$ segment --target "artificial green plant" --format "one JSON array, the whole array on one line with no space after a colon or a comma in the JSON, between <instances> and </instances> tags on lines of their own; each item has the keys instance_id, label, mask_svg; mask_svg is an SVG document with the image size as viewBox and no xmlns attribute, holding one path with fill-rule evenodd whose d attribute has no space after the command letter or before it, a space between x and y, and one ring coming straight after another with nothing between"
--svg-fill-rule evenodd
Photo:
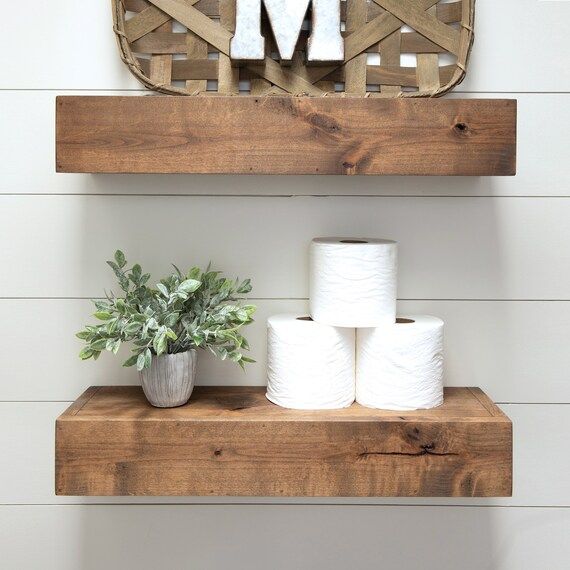
<instances>
[{"instance_id":1,"label":"artificial green plant","mask_svg":"<svg viewBox=\"0 0 570 570\"><path fill-rule=\"evenodd\" d=\"M102 323L87 326L76 335L86 343L79 355L83 359L97 359L103 350L116 354L123 343L131 343L133 355L122 365L127 366L136 365L139 371L150 366L153 358L165 354L174 354L198 348L208 349L222 359L230 359L242 367L253 360L242 353L250 347L239 330L253 321L254 305L241 304L241 296L251 292L250 280L234 280L222 277L221 272L193 267L185 273L174 266L174 272L156 284L156 288L149 287L150 274L144 272L138 263L127 269L127 261L122 251L117 250L113 261L106 261L114 272L122 293L119 297L107 292L104 300L93 300L96 310L94 317Z\"/></svg>"}]
</instances>

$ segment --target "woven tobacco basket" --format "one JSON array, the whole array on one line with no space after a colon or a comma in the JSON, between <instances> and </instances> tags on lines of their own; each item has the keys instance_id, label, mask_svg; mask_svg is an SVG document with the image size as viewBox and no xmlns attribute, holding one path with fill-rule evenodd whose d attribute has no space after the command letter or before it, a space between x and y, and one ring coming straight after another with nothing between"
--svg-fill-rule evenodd
<instances>
[{"instance_id":1,"label":"woven tobacco basket","mask_svg":"<svg viewBox=\"0 0 570 570\"><path fill-rule=\"evenodd\" d=\"M264 62L236 66L229 58L229 46L235 19L235 0L112 0L114 24L122 59L136 77L149 89L169 94L190 95L212 94L229 95L247 94L258 96L269 95L383 97L435 97L445 93L463 81L473 40L474 10L475 0L440 1L436 0L342 0L341 17L345 25L345 63L322 66L306 66L304 51L308 32L302 32L291 66L280 65L267 22L262 23L262 31L266 39L267 55Z\"/></svg>"}]
</instances>

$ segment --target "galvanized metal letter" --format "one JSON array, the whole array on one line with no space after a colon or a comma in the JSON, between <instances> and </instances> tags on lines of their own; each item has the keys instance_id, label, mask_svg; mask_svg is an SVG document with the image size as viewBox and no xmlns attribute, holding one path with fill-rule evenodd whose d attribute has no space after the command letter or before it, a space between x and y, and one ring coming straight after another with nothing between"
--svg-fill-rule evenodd
<instances>
[{"instance_id":1,"label":"galvanized metal letter","mask_svg":"<svg viewBox=\"0 0 570 570\"><path fill-rule=\"evenodd\" d=\"M344 57L344 44L340 28L340 0L236 0L236 24L235 33L230 44L230 57L235 60L263 60L265 56L265 41L260 31L261 11L261 1L265 5L276 42L282 60L291 61L300 34L303 21L310 3L312 3L312 27L307 50L307 61L312 62L321 62L342 61Z\"/></svg>"}]
</instances>

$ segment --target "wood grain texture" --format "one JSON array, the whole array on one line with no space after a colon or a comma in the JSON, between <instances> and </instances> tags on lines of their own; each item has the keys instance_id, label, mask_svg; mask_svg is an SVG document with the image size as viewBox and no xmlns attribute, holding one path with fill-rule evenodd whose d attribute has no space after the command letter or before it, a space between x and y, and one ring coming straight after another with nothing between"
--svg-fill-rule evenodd
<instances>
[{"instance_id":1,"label":"wood grain texture","mask_svg":"<svg viewBox=\"0 0 570 570\"><path fill-rule=\"evenodd\" d=\"M570 169L560 168L566 162L570 140L570 131L557 126L570 122L570 94L501 94L477 93L469 95L456 93L445 98L517 98L518 117L525 117L517 124L517 176L494 177L492 181L481 177L456 177L444 180L438 177L408 177L403 181L399 176L387 176L380 179L374 176L347 177L339 176L302 176L294 179L289 176L259 176L254 189L249 176L235 176L230 185L225 175L164 175L125 176L121 175L85 176L79 173L62 176L55 170L55 95L73 95L69 92L31 91L0 91L0 119L11 136L0 140L0 148L6 167L0 180L0 193L9 194L60 195L111 194L146 195L232 195L247 196L252 194L270 196L388 196L458 196L465 197L564 196L570 194ZM82 95L129 95L139 97L140 93L126 92L86 92ZM344 232L361 233L360 226L344 227ZM549 145L536 145L538 139L550 140ZM261 87L257 92L261 96L268 89Z\"/></svg>"},{"instance_id":2,"label":"wood grain texture","mask_svg":"<svg viewBox=\"0 0 570 570\"><path fill-rule=\"evenodd\" d=\"M366 81L367 75L367 53L363 52L347 62L344 69L345 73L345 92L350 95L355 96L365 96L367 89ZM368 0L353 0L347 4L346 25L346 32L349 34L356 32L360 27L366 24L368 7Z\"/></svg>"},{"instance_id":3,"label":"wood grain texture","mask_svg":"<svg viewBox=\"0 0 570 570\"><path fill-rule=\"evenodd\" d=\"M564 448L570 424L570 406L562 404L539 404L507 405L501 404L501 408L513 422L513 462L514 484L512 496L500 498L478 497L349 497L295 498L295 503L332 504L454 505L549 506L570 506L568 491L568 474L570 470L570 456L559 453L559 449ZM172 504L267 503L291 504L292 500L286 497L194 497L190 496L156 497L149 496L123 497L58 496L54 495L55 481L54 459L55 451L55 420L69 406L69 402L20 402L0 403L0 442L5 464L11 466L0 473L0 504L57 504L130 503L145 504L168 503Z\"/></svg>"},{"instance_id":4,"label":"wood grain texture","mask_svg":"<svg viewBox=\"0 0 570 570\"><path fill-rule=\"evenodd\" d=\"M265 400L263 387L198 387L187 406L159 411L147 403L139 387L92 387L56 421L56 494L63 495L328 496L510 496L512 491L512 426L510 420L477 388L446 388L444 405L437 409L402 413L367 409L355 404L348 409L323 411L296 411L279 408Z\"/></svg>"},{"instance_id":5,"label":"wood grain texture","mask_svg":"<svg viewBox=\"0 0 570 570\"><path fill-rule=\"evenodd\" d=\"M515 174L516 152L516 100L408 100L253 97L176 98L172 97L56 97L56 168L58 172L314 174L510 175Z\"/></svg>"}]
</instances>

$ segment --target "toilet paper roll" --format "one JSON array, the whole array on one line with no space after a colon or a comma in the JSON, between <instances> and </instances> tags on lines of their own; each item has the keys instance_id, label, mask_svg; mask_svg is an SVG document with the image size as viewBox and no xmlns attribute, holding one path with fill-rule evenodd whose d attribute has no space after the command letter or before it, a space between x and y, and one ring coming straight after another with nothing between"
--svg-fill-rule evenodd
<instances>
[{"instance_id":1,"label":"toilet paper roll","mask_svg":"<svg viewBox=\"0 0 570 570\"><path fill-rule=\"evenodd\" d=\"M271 316L268 320L268 355L267 370L268 376L267 397L271 402L287 408L300 409L330 409L347 407L353 403L355 395L355 329L337 328L317 323L310 318L292 314Z\"/></svg>"},{"instance_id":2,"label":"toilet paper roll","mask_svg":"<svg viewBox=\"0 0 570 570\"><path fill-rule=\"evenodd\" d=\"M372 327L395 323L396 313L397 261L397 243L390 240L367 238L333 238L313 238L310 249L310 315L316 322L341 327Z\"/></svg>"},{"instance_id":3,"label":"toilet paper roll","mask_svg":"<svg viewBox=\"0 0 570 570\"><path fill-rule=\"evenodd\" d=\"M443 401L443 320L429 316L410 316L397 319L395 324L383 327L362 329L357 330L356 371L356 402L368 407L395 410L406 410L427 409L439 406Z\"/></svg>"}]
</instances>

